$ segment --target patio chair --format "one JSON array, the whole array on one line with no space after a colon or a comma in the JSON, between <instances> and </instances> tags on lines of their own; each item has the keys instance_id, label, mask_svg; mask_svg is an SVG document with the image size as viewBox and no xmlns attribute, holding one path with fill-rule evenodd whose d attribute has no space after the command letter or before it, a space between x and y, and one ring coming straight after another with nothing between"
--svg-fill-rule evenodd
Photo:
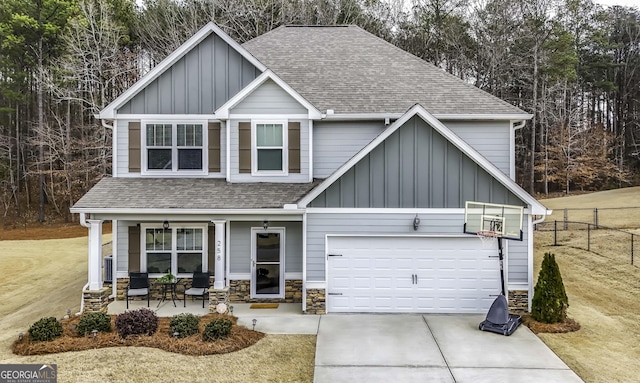
<instances>
[{"instance_id":1,"label":"patio chair","mask_svg":"<svg viewBox=\"0 0 640 383\"><path fill-rule=\"evenodd\" d=\"M131 272L129 276L130 280L126 288L126 296L127 302L126 307L129 308L129 298L139 296L147 296L147 307L149 307L150 299L150 286L148 277L148 273Z\"/></svg>"},{"instance_id":2,"label":"patio chair","mask_svg":"<svg viewBox=\"0 0 640 383\"><path fill-rule=\"evenodd\" d=\"M210 276L208 272L194 272L193 275L192 281L189 288L185 284L184 299L184 307L186 307L186 300L187 296L191 296L193 300L193 298L198 297L202 297L203 303L203 309L205 306L205 297L208 298L210 283Z\"/></svg>"}]
</instances>

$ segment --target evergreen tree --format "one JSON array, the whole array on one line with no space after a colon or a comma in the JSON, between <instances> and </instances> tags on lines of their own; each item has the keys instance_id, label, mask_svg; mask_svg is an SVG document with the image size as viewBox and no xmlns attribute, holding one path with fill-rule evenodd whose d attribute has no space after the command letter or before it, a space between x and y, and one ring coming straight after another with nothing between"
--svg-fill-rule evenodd
<instances>
[{"instance_id":1,"label":"evergreen tree","mask_svg":"<svg viewBox=\"0 0 640 383\"><path fill-rule=\"evenodd\" d=\"M564 321L567 315L568 300L559 268L555 260L555 255L550 253L545 253L537 282L534 291L534 295L532 303L532 317L537 321L545 323L556 323Z\"/></svg>"}]
</instances>

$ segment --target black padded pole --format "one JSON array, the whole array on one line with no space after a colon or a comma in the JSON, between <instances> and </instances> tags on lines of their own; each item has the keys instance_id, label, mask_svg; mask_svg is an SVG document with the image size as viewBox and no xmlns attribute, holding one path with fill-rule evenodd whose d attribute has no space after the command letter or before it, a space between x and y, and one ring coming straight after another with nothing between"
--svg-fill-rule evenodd
<instances>
[{"instance_id":1,"label":"black padded pole","mask_svg":"<svg viewBox=\"0 0 640 383\"><path fill-rule=\"evenodd\" d=\"M500 275L501 277L501 291L502 295L506 297L504 284L505 285L504 269L503 264L503 252L502 239L499 235L497 238L499 254Z\"/></svg>"}]
</instances>

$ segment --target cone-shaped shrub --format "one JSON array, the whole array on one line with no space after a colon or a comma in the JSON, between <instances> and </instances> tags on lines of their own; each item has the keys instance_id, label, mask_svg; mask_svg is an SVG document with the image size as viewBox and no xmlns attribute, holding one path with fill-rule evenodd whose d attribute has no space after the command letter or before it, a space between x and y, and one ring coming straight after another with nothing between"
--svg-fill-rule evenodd
<instances>
[{"instance_id":1,"label":"cone-shaped shrub","mask_svg":"<svg viewBox=\"0 0 640 383\"><path fill-rule=\"evenodd\" d=\"M568 305L568 300L559 268L556 262L554 254L546 253L543 259L541 268L534 292L532 304L532 316L536 321L546 323L557 323L566 320L566 313Z\"/></svg>"}]
</instances>

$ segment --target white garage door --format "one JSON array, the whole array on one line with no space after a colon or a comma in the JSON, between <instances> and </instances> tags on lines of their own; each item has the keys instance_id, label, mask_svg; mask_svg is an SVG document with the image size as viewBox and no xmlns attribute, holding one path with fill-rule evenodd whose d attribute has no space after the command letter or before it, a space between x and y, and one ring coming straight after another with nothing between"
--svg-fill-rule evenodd
<instances>
[{"instance_id":1,"label":"white garage door","mask_svg":"<svg viewBox=\"0 0 640 383\"><path fill-rule=\"evenodd\" d=\"M500 277L497 245L495 249L483 249L480 240L473 237L343 237L329 236L328 241L328 281L327 312L391 312L442 313L485 313L500 290Z\"/></svg>"}]
</instances>

